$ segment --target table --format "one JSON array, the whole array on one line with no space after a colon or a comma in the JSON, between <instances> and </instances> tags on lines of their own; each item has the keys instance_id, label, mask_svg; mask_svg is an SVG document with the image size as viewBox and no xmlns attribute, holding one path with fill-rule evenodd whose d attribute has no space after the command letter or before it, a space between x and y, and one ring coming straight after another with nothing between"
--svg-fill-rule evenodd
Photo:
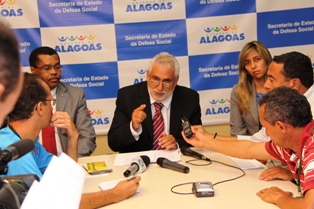
<instances>
[{"instance_id":1,"label":"table","mask_svg":"<svg viewBox=\"0 0 314 209\"><path fill-rule=\"evenodd\" d=\"M213 184L217 182L237 177L242 173L242 171L214 162L210 165L204 166L193 166L184 162L195 158L187 156L181 155L181 159L180 164L186 165L190 168L190 172L186 174L160 167L157 163L150 164L145 172L140 174L141 178L139 190L141 191L128 199L115 204L108 205L102 208L117 209L127 208L146 209L190 208L197 209L207 208L222 209L252 208L257 209L279 208L275 205L271 204L265 202L255 195L260 189L276 186L286 191L291 191L296 197L297 193L297 186L290 182L278 180L268 181L269 182L259 180L258 178L263 169L249 170L245 171L246 175L236 180L218 184L214 187L215 193L214 197L197 197L193 194L183 195L172 193L170 189L175 185L187 182L207 181L211 181ZM79 158L79 164L93 161L106 160L109 167L113 168L113 172L107 176L86 178L84 186L83 193L100 191L98 184L104 181L109 181L124 178L123 173L129 166L114 167L115 154L112 155L104 155ZM197 152L201 153L212 160L218 161L235 166L234 162L227 156L208 150L200 148L192 148ZM191 192L192 184L176 187L174 191L187 193ZM206 163L206 161L196 161L193 163Z\"/></svg>"}]
</instances>

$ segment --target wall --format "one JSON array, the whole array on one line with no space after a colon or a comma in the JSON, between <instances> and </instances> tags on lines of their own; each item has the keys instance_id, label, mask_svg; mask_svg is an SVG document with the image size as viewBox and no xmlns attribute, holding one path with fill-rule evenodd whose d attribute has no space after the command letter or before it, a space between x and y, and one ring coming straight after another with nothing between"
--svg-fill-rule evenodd
<instances>
[{"instance_id":1,"label":"wall","mask_svg":"<svg viewBox=\"0 0 314 209\"><path fill-rule=\"evenodd\" d=\"M29 69L28 57L31 51L40 46L49 46L55 49L59 54L63 66L62 81L70 85L80 87L84 90L90 115L97 135L105 135L109 129L114 112L116 95L119 88L146 80L146 73L149 61L153 56L162 51L166 51L175 56L181 66L179 84L193 89L199 92L203 124L208 126L228 123L229 119L231 89L238 80L238 55L243 45L253 40L258 40L264 43L269 49L272 55L276 55L291 51L299 51L313 58L314 34L314 0L308 0L167 0L150 1L138 0L73 0L69 1L61 0L0 0L0 16L7 20L19 38L19 50L22 61L22 65L25 70Z\"/></svg>"}]
</instances>

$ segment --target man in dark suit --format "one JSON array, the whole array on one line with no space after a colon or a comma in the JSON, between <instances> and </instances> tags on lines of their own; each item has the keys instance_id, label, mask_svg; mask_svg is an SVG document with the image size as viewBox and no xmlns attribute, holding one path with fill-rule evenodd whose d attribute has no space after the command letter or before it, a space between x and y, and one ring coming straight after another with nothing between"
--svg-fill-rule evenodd
<instances>
[{"instance_id":1,"label":"man in dark suit","mask_svg":"<svg viewBox=\"0 0 314 209\"><path fill-rule=\"evenodd\" d=\"M156 149L176 149L178 144L180 146L190 146L183 139L181 135L182 128L181 125L181 117L185 117L189 119L190 123L194 125L198 124L202 124L201 119L201 112L199 102L199 94L194 90L181 86L177 85L179 77L179 64L175 57L165 52L162 52L154 57L150 62L146 76L147 81L137 84L125 87L119 90L116 102L116 107L113 120L108 135L108 143L110 148L115 151L122 152L132 152ZM163 120L163 131L160 138L159 137L154 144L154 129L153 125L155 112L159 110L155 110L154 103L162 103L161 113Z\"/></svg>"},{"instance_id":2,"label":"man in dark suit","mask_svg":"<svg viewBox=\"0 0 314 209\"><path fill-rule=\"evenodd\" d=\"M53 108L54 112L57 111L67 112L75 125L79 133L78 146L78 157L88 156L96 149L96 134L91 122L91 118L88 112L85 95L83 89L67 85L67 84L60 82L62 67L59 56L55 50L49 47L45 46L34 49L31 53L29 59L31 73L38 75L47 83L50 88L53 99L57 102ZM63 129L57 129L58 132L56 140L57 144L57 153L65 152L67 148L67 132ZM41 134L39 141L42 141Z\"/></svg>"}]
</instances>

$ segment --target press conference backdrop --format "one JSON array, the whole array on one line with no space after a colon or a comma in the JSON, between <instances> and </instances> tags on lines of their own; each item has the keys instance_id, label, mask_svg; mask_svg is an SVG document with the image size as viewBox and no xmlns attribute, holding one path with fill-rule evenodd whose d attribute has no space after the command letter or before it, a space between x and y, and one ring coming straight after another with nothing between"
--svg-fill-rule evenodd
<instances>
[{"instance_id":1,"label":"press conference backdrop","mask_svg":"<svg viewBox=\"0 0 314 209\"><path fill-rule=\"evenodd\" d=\"M25 71L29 70L28 56L33 49L45 45L54 48L59 54L64 67L62 73L62 81L70 85L84 88L90 113L97 134L106 134L112 121L118 88L144 81L149 60L159 52L166 51L177 57L181 67L179 84L189 87L199 92L201 101L202 120L204 125L225 124L229 122L230 101L229 100L231 89L238 80L238 58L239 52L244 44L253 40L258 40L264 43L269 49L272 55L276 55L295 50L307 54L313 61L314 49L314 0L308 0L70 0L0 0L0 15L7 19L18 36L23 67Z\"/></svg>"}]
</instances>

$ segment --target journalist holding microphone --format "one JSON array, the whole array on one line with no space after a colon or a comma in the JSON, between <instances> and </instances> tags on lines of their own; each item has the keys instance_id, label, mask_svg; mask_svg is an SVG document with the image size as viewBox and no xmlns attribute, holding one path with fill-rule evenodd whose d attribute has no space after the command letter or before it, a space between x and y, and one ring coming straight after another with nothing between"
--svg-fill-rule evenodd
<instances>
[{"instance_id":1,"label":"journalist holding microphone","mask_svg":"<svg viewBox=\"0 0 314 209\"><path fill-rule=\"evenodd\" d=\"M196 147L202 147L234 157L248 159L279 160L287 164L297 184L296 190L299 192L298 197L293 197L292 193L284 191L277 187L266 188L256 193L265 202L276 204L281 208L314 208L314 171L312 168L314 167L313 152L314 145L313 141L314 125L310 105L305 96L299 94L296 90L285 87L278 87L266 94L260 101L260 121L266 130L266 134L273 140L266 142L255 142L244 140L221 140L214 137L205 131L202 126L192 126L192 131L194 135L189 139L185 137L182 131L182 135L186 141Z\"/></svg>"}]
</instances>

